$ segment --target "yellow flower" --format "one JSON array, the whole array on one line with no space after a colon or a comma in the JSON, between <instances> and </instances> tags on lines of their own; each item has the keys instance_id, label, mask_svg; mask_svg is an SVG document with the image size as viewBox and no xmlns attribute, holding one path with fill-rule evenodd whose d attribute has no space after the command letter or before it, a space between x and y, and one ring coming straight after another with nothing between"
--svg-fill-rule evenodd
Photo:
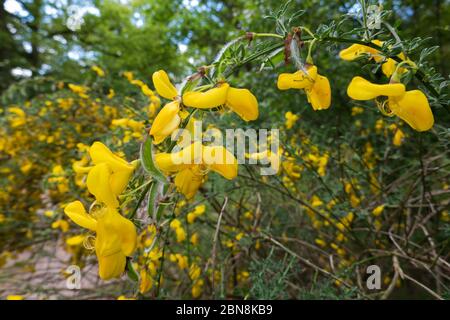
<instances>
[{"instance_id":1,"label":"yellow flower","mask_svg":"<svg viewBox=\"0 0 450 320\"><path fill-rule=\"evenodd\" d=\"M347 93L352 99L357 100L370 100L375 98L379 96L400 96L405 94L405 86L400 83L384 84L380 85L378 84L374 84L361 77L358 76L353 78L350 84L347 89Z\"/></svg>"},{"instance_id":2,"label":"yellow flower","mask_svg":"<svg viewBox=\"0 0 450 320\"><path fill-rule=\"evenodd\" d=\"M202 289L204 282L202 279L198 279L200 280L195 281L191 291L193 298L198 298L200 297L202 293Z\"/></svg>"},{"instance_id":3,"label":"yellow flower","mask_svg":"<svg viewBox=\"0 0 450 320\"><path fill-rule=\"evenodd\" d=\"M163 107L155 118L150 131L150 135L153 136L153 142L157 144L161 143L165 138L172 134L178 127L181 121L180 110L180 101L178 92L174 85L171 82L167 74L163 69L153 73L152 78L155 88L159 95L169 100L174 100Z\"/></svg>"},{"instance_id":4,"label":"yellow flower","mask_svg":"<svg viewBox=\"0 0 450 320\"><path fill-rule=\"evenodd\" d=\"M99 276L104 280L120 277L124 271L126 263L126 257L131 256L135 249L137 238L136 229L133 223L129 220L120 215L116 209L108 207L101 208L93 214L88 214L80 201L74 201L66 206L65 213L72 221L82 227L96 232L95 249L99 264Z\"/></svg>"},{"instance_id":5,"label":"yellow flower","mask_svg":"<svg viewBox=\"0 0 450 320\"><path fill-rule=\"evenodd\" d=\"M258 103L256 97L247 89L232 88L228 83L220 83L217 87L210 89L205 92L194 91L188 92L183 95L183 104L187 106L203 109L208 109L218 107L222 105L225 105L240 116L243 120L248 121L256 120L258 117Z\"/></svg>"},{"instance_id":6,"label":"yellow flower","mask_svg":"<svg viewBox=\"0 0 450 320\"><path fill-rule=\"evenodd\" d=\"M201 269L197 264L193 263L190 267L189 272L189 276L191 280L196 280L200 277L201 273Z\"/></svg>"},{"instance_id":7,"label":"yellow flower","mask_svg":"<svg viewBox=\"0 0 450 320\"><path fill-rule=\"evenodd\" d=\"M112 99L115 95L115 91L111 88L110 90L109 88L109 92L107 96L108 99Z\"/></svg>"},{"instance_id":8,"label":"yellow flower","mask_svg":"<svg viewBox=\"0 0 450 320\"><path fill-rule=\"evenodd\" d=\"M67 232L69 228L69 225L67 221L65 220L60 219L52 223L51 227L54 229L60 228L62 232Z\"/></svg>"},{"instance_id":9,"label":"yellow flower","mask_svg":"<svg viewBox=\"0 0 450 320\"><path fill-rule=\"evenodd\" d=\"M361 107L352 107L352 116L355 116L364 112L364 109Z\"/></svg>"},{"instance_id":10,"label":"yellow flower","mask_svg":"<svg viewBox=\"0 0 450 320\"><path fill-rule=\"evenodd\" d=\"M202 184L207 174L211 170L216 172L229 180L234 179L237 175L238 167L236 157L222 146L204 146L199 142L195 142L180 151L173 153L160 153L155 156L156 163L161 170L167 174L175 174L175 184L179 191L184 194L187 199L191 199L196 193Z\"/></svg>"},{"instance_id":11,"label":"yellow flower","mask_svg":"<svg viewBox=\"0 0 450 320\"><path fill-rule=\"evenodd\" d=\"M6 300L24 300L24 297L20 295L8 295L6 298Z\"/></svg>"},{"instance_id":12,"label":"yellow flower","mask_svg":"<svg viewBox=\"0 0 450 320\"><path fill-rule=\"evenodd\" d=\"M376 217L380 216L384 210L385 205L380 205L378 206L372 210L372 214Z\"/></svg>"},{"instance_id":13,"label":"yellow flower","mask_svg":"<svg viewBox=\"0 0 450 320\"><path fill-rule=\"evenodd\" d=\"M141 294L145 294L147 292L152 288L153 284L153 280L146 270L144 269L143 268L140 272L140 278L139 291Z\"/></svg>"},{"instance_id":14,"label":"yellow flower","mask_svg":"<svg viewBox=\"0 0 450 320\"><path fill-rule=\"evenodd\" d=\"M385 61L382 65L382 72L388 77L392 76L396 69L397 63L394 59L390 58L386 58L381 52L374 48L367 46L359 44L354 44L349 47L341 51L340 51L339 55L342 59L347 61L351 61L363 55L367 55L370 59L374 59L377 63ZM378 40L373 40L372 43L381 47L383 44L383 42ZM403 60L407 60L404 54L400 53L397 57ZM399 72L402 73L406 72L406 69L400 68Z\"/></svg>"},{"instance_id":15,"label":"yellow flower","mask_svg":"<svg viewBox=\"0 0 450 320\"><path fill-rule=\"evenodd\" d=\"M137 300L134 298L127 298L127 297L123 295L119 295L121 296L117 297L117 300Z\"/></svg>"},{"instance_id":16,"label":"yellow flower","mask_svg":"<svg viewBox=\"0 0 450 320\"><path fill-rule=\"evenodd\" d=\"M177 242L180 243L186 240L186 231L181 227L176 229L175 230L176 235L177 239Z\"/></svg>"},{"instance_id":17,"label":"yellow flower","mask_svg":"<svg viewBox=\"0 0 450 320\"><path fill-rule=\"evenodd\" d=\"M174 85L171 82L167 74L164 70L160 70L153 73L152 78L155 88L159 95L169 100L174 100L178 97L178 92Z\"/></svg>"},{"instance_id":18,"label":"yellow flower","mask_svg":"<svg viewBox=\"0 0 450 320\"><path fill-rule=\"evenodd\" d=\"M351 61L363 55L369 55L369 58L373 58L378 62L382 60L383 58L377 49L367 46L359 44L354 44L349 47L340 51L339 55L341 59L348 61ZM374 40L371 42L379 46L382 46L382 42L378 40Z\"/></svg>"},{"instance_id":19,"label":"yellow flower","mask_svg":"<svg viewBox=\"0 0 450 320\"><path fill-rule=\"evenodd\" d=\"M315 238L315 243L321 247L325 247L326 246L326 242L324 240L317 238L316 240Z\"/></svg>"},{"instance_id":20,"label":"yellow flower","mask_svg":"<svg viewBox=\"0 0 450 320\"><path fill-rule=\"evenodd\" d=\"M199 237L198 233L195 232L194 235L193 233L190 239L191 244L195 246L197 245L199 241Z\"/></svg>"},{"instance_id":21,"label":"yellow flower","mask_svg":"<svg viewBox=\"0 0 450 320\"><path fill-rule=\"evenodd\" d=\"M177 238L177 242L179 243L183 242L186 238L186 232L183 228L181 224L181 221L177 219L173 219L170 224L170 228L174 230Z\"/></svg>"},{"instance_id":22,"label":"yellow flower","mask_svg":"<svg viewBox=\"0 0 450 320\"><path fill-rule=\"evenodd\" d=\"M195 219L198 217L194 214L196 213L190 212L189 212L186 217L188 223L191 224L195 222Z\"/></svg>"},{"instance_id":23,"label":"yellow flower","mask_svg":"<svg viewBox=\"0 0 450 320\"><path fill-rule=\"evenodd\" d=\"M155 118L150 131L150 135L153 136L153 141L156 145L160 143L174 132L178 128L181 121L180 110L180 103L177 101L172 101L163 107Z\"/></svg>"},{"instance_id":24,"label":"yellow flower","mask_svg":"<svg viewBox=\"0 0 450 320\"><path fill-rule=\"evenodd\" d=\"M315 195L313 195L310 201L311 205L311 206L315 208L316 207L322 206L323 204L322 200L317 196Z\"/></svg>"},{"instance_id":25,"label":"yellow flower","mask_svg":"<svg viewBox=\"0 0 450 320\"><path fill-rule=\"evenodd\" d=\"M398 128L395 132L393 139L393 144L396 146L401 146L405 137L405 135L402 130Z\"/></svg>"},{"instance_id":26,"label":"yellow flower","mask_svg":"<svg viewBox=\"0 0 450 320\"><path fill-rule=\"evenodd\" d=\"M397 96L389 97L389 101L388 103L389 107L394 114L400 118L417 131L426 131L432 128L434 124L434 117L428 102L427 98L423 92L419 90L406 91L403 96Z\"/></svg>"},{"instance_id":27,"label":"yellow flower","mask_svg":"<svg viewBox=\"0 0 450 320\"><path fill-rule=\"evenodd\" d=\"M374 99L380 96L387 96L388 98L387 104L391 112L402 119L417 131L425 131L431 129L434 123L434 118L426 96L419 90L405 91L405 86L400 83L382 84L384 85L374 84L358 76L353 78L347 89L347 93L352 99L359 100L369 100Z\"/></svg>"},{"instance_id":28,"label":"yellow flower","mask_svg":"<svg viewBox=\"0 0 450 320\"><path fill-rule=\"evenodd\" d=\"M170 228L174 229L174 230L181 227L181 221L177 219L173 219L170 224Z\"/></svg>"},{"instance_id":29,"label":"yellow flower","mask_svg":"<svg viewBox=\"0 0 450 320\"><path fill-rule=\"evenodd\" d=\"M20 171L25 174L26 174L32 169L33 165L33 163L28 159L24 159L24 160L20 167Z\"/></svg>"},{"instance_id":30,"label":"yellow flower","mask_svg":"<svg viewBox=\"0 0 450 320\"><path fill-rule=\"evenodd\" d=\"M73 84L68 84L69 89L73 92L79 95L80 97L85 99L90 97L87 95L87 91L90 90L86 87Z\"/></svg>"},{"instance_id":31,"label":"yellow flower","mask_svg":"<svg viewBox=\"0 0 450 320\"><path fill-rule=\"evenodd\" d=\"M66 244L69 246L77 246L82 245L86 237L85 235L76 235L71 237L70 237L66 239Z\"/></svg>"},{"instance_id":32,"label":"yellow flower","mask_svg":"<svg viewBox=\"0 0 450 320\"><path fill-rule=\"evenodd\" d=\"M133 73L129 71L125 71L124 73L123 71L123 76L130 82L132 81L134 77Z\"/></svg>"},{"instance_id":33,"label":"yellow flower","mask_svg":"<svg viewBox=\"0 0 450 320\"><path fill-rule=\"evenodd\" d=\"M100 77L104 77L105 75L105 74L104 70L103 70L98 66L95 65L90 68Z\"/></svg>"},{"instance_id":34,"label":"yellow flower","mask_svg":"<svg viewBox=\"0 0 450 320\"><path fill-rule=\"evenodd\" d=\"M135 168L135 165L129 163L111 152L105 145L100 142L94 142L89 151L90 156L94 165L91 167L77 167L78 172L88 172L87 185L89 192L94 195L99 202L103 203L112 208L117 208L119 204L117 197L119 195L124 191Z\"/></svg>"},{"instance_id":35,"label":"yellow flower","mask_svg":"<svg viewBox=\"0 0 450 320\"><path fill-rule=\"evenodd\" d=\"M21 108L15 107L11 107L7 109L10 114L10 116L8 118L10 124L12 128L15 128L24 125L26 122L26 114Z\"/></svg>"},{"instance_id":36,"label":"yellow flower","mask_svg":"<svg viewBox=\"0 0 450 320\"><path fill-rule=\"evenodd\" d=\"M169 257L170 261L175 262L179 265L178 266L181 270L189 268L188 267L188 260L187 256L183 256L183 255L176 253L178 254L171 254Z\"/></svg>"},{"instance_id":37,"label":"yellow flower","mask_svg":"<svg viewBox=\"0 0 450 320\"><path fill-rule=\"evenodd\" d=\"M200 204L202 205L197 205L194 210L194 213L198 216L203 215L206 209L206 205L204 204Z\"/></svg>"},{"instance_id":38,"label":"yellow flower","mask_svg":"<svg viewBox=\"0 0 450 320\"><path fill-rule=\"evenodd\" d=\"M222 83L206 92L192 91L184 94L182 100L184 106L203 109L207 109L225 105L235 112L246 121L255 120L258 116L258 104L256 98L249 90L232 88L226 83ZM162 70L153 73L152 79L156 90L160 96L172 101L163 107L154 120L150 133L153 137L155 145L161 143L164 139L172 134L178 127L181 121L182 116L181 111L181 99L177 90L170 80L166 72Z\"/></svg>"},{"instance_id":39,"label":"yellow flower","mask_svg":"<svg viewBox=\"0 0 450 320\"><path fill-rule=\"evenodd\" d=\"M279 75L277 85L279 90L298 89L303 89L306 93L308 101L312 106L314 110L321 110L329 108L331 104L331 90L329 80L324 76L318 74L317 67L313 65L307 66L305 71L299 70L294 73L284 73Z\"/></svg>"},{"instance_id":40,"label":"yellow flower","mask_svg":"<svg viewBox=\"0 0 450 320\"><path fill-rule=\"evenodd\" d=\"M289 111L285 113L285 118L286 120L285 125L287 129L291 129L295 123L296 123L299 118L299 116L295 114L290 111Z\"/></svg>"},{"instance_id":41,"label":"yellow flower","mask_svg":"<svg viewBox=\"0 0 450 320\"><path fill-rule=\"evenodd\" d=\"M186 217L188 223L190 224L194 223L197 217L201 215L205 212L206 206L203 204L195 207L194 211L188 213Z\"/></svg>"}]
</instances>

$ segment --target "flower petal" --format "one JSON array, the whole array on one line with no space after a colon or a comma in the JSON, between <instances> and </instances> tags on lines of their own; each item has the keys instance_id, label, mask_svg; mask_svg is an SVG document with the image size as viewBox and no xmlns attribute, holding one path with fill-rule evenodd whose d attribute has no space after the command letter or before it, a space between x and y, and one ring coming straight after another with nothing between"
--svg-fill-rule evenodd
<instances>
[{"instance_id":1,"label":"flower petal","mask_svg":"<svg viewBox=\"0 0 450 320\"><path fill-rule=\"evenodd\" d=\"M312 87L317 76L317 66L310 66L307 70L307 75L302 69L294 73L283 73L278 76L277 86L279 90L285 90L293 88L294 89L303 89Z\"/></svg>"},{"instance_id":2,"label":"flower petal","mask_svg":"<svg viewBox=\"0 0 450 320\"><path fill-rule=\"evenodd\" d=\"M110 185L113 193L117 196L121 194L126 188L133 172L133 170L124 170L122 171L114 172L111 174L110 181Z\"/></svg>"},{"instance_id":3,"label":"flower petal","mask_svg":"<svg viewBox=\"0 0 450 320\"><path fill-rule=\"evenodd\" d=\"M227 98L227 94L229 87L228 83L224 83L219 86L206 91L206 92L191 91L184 94L183 97L183 104L189 107L192 107L204 109L213 108L225 104Z\"/></svg>"},{"instance_id":4,"label":"flower petal","mask_svg":"<svg viewBox=\"0 0 450 320\"><path fill-rule=\"evenodd\" d=\"M413 90L411 91L407 91L402 97L393 97L389 99L389 106L393 113L410 125L411 127L417 131L426 131L432 128L434 124L434 117L427 98L423 92L419 90Z\"/></svg>"},{"instance_id":5,"label":"flower petal","mask_svg":"<svg viewBox=\"0 0 450 320\"><path fill-rule=\"evenodd\" d=\"M113 171L133 171L135 167L123 159L111 152L109 148L102 143L97 141L92 144L92 145L89 149L89 154L94 164L107 163Z\"/></svg>"},{"instance_id":6,"label":"flower petal","mask_svg":"<svg viewBox=\"0 0 450 320\"><path fill-rule=\"evenodd\" d=\"M131 256L134 251L136 247L137 238L137 234L135 225L128 219L123 216L118 212L114 209L108 208L108 212L103 221L107 224L110 231L119 234L121 242L121 248L123 253L127 256Z\"/></svg>"},{"instance_id":7,"label":"flower petal","mask_svg":"<svg viewBox=\"0 0 450 320\"><path fill-rule=\"evenodd\" d=\"M105 204L109 207L113 208L117 208L119 205L117 198L112 189L110 184L111 174L112 173L109 167L106 163L102 163L97 165L92 168L87 177L87 185L89 192L95 196L98 201Z\"/></svg>"},{"instance_id":8,"label":"flower petal","mask_svg":"<svg viewBox=\"0 0 450 320\"><path fill-rule=\"evenodd\" d=\"M126 264L126 257L123 252L119 251L111 255L105 256L98 256L99 266L99 275L102 280L109 280L114 278L118 278L124 273Z\"/></svg>"},{"instance_id":9,"label":"flower petal","mask_svg":"<svg viewBox=\"0 0 450 320\"><path fill-rule=\"evenodd\" d=\"M165 98L170 100L174 100L178 93L177 89L175 87L171 82L167 74L164 70L160 70L158 71L153 73L152 78L155 88L159 95Z\"/></svg>"},{"instance_id":10,"label":"flower petal","mask_svg":"<svg viewBox=\"0 0 450 320\"><path fill-rule=\"evenodd\" d=\"M177 188L182 194L184 194L187 199L193 198L202 184L203 183L204 175L200 170L200 166L192 166L194 167L184 169L177 174L174 181Z\"/></svg>"},{"instance_id":11,"label":"flower petal","mask_svg":"<svg viewBox=\"0 0 450 320\"><path fill-rule=\"evenodd\" d=\"M64 208L64 210L65 214L74 222L80 226L87 229L94 231L95 231L97 226L97 222L92 216L87 213L83 205L80 201L75 201L70 203Z\"/></svg>"},{"instance_id":12,"label":"flower petal","mask_svg":"<svg viewBox=\"0 0 450 320\"><path fill-rule=\"evenodd\" d=\"M226 149L222 146L203 146L203 152L202 150L203 158L203 164L208 166L212 170L218 173L224 177L229 180L233 179L237 176L238 166L237 161L233 154Z\"/></svg>"},{"instance_id":13,"label":"flower petal","mask_svg":"<svg viewBox=\"0 0 450 320\"><path fill-rule=\"evenodd\" d=\"M390 77L391 77L394 72L396 68L396 62L391 58L389 58L386 62L382 64L382 71L385 76L389 78Z\"/></svg>"},{"instance_id":14,"label":"flower petal","mask_svg":"<svg viewBox=\"0 0 450 320\"><path fill-rule=\"evenodd\" d=\"M340 58L347 61L351 61L366 53L367 53L367 47L363 45L358 44L354 44L349 47L340 51L339 54Z\"/></svg>"},{"instance_id":15,"label":"flower petal","mask_svg":"<svg viewBox=\"0 0 450 320\"><path fill-rule=\"evenodd\" d=\"M202 145L200 141L197 141L177 152L167 153L160 153L155 155L155 161L159 169L167 173L175 172L183 170L195 164L201 164L202 160Z\"/></svg>"},{"instance_id":16,"label":"flower petal","mask_svg":"<svg viewBox=\"0 0 450 320\"><path fill-rule=\"evenodd\" d=\"M325 76L318 75L312 88L313 89L306 89L308 100L311 104L314 110L321 110L329 108L331 103L331 90L329 80Z\"/></svg>"},{"instance_id":17,"label":"flower petal","mask_svg":"<svg viewBox=\"0 0 450 320\"><path fill-rule=\"evenodd\" d=\"M153 136L153 143L157 144L161 143L165 138L171 135L173 131L177 129L181 121L179 114L180 109L178 100L167 104L160 110L153 123L149 134Z\"/></svg>"},{"instance_id":18,"label":"flower petal","mask_svg":"<svg viewBox=\"0 0 450 320\"><path fill-rule=\"evenodd\" d=\"M341 59L348 61L351 61L361 56L361 55L368 54L375 58L375 60L382 59L383 57L379 55L379 51L371 47L359 44L354 44L349 47L340 51L339 55ZM371 42L379 46L382 46L383 42L382 42L378 40L374 40Z\"/></svg>"},{"instance_id":19,"label":"flower petal","mask_svg":"<svg viewBox=\"0 0 450 320\"><path fill-rule=\"evenodd\" d=\"M357 76L352 79L352 80L347 89L348 96L355 100L370 100L375 98L379 96L402 96L405 92L405 87L402 83L387 84L381 85L372 83L361 77Z\"/></svg>"},{"instance_id":20,"label":"flower petal","mask_svg":"<svg viewBox=\"0 0 450 320\"><path fill-rule=\"evenodd\" d=\"M226 104L229 108L240 116L243 120L248 121L256 120L258 117L258 103L256 98L249 90L245 89L230 88L228 90Z\"/></svg>"}]
</instances>

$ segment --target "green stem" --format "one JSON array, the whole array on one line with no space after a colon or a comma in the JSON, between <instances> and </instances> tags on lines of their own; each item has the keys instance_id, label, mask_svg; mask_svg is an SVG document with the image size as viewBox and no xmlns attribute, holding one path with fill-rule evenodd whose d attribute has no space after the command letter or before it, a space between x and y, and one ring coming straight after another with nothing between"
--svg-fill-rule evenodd
<instances>
[{"instance_id":1,"label":"green stem","mask_svg":"<svg viewBox=\"0 0 450 320\"><path fill-rule=\"evenodd\" d=\"M251 62L262 56L266 55L280 48L284 47L284 43L276 43L262 50L261 51L250 56L239 63L228 69L222 74L225 78L229 76L235 72L240 68L246 64Z\"/></svg>"},{"instance_id":2,"label":"green stem","mask_svg":"<svg viewBox=\"0 0 450 320\"><path fill-rule=\"evenodd\" d=\"M141 194L132 212L128 218L129 220L133 219L136 214L136 213L145 197L149 190L151 185L152 184L148 183L145 188L143 192Z\"/></svg>"},{"instance_id":3,"label":"green stem","mask_svg":"<svg viewBox=\"0 0 450 320\"><path fill-rule=\"evenodd\" d=\"M284 36L278 34L270 33L254 33L254 37L256 38L257 37L273 37L275 38L284 39Z\"/></svg>"},{"instance_id":4,"label":"green stem","mask_svg":"<svg viewBox=\"0 0 450 320\"><path fill-rule=\"evenodd\" d=\"M314 34L309 28L305 27L301 27L301 29L305 31L310 35L312 39L315 39L315 35Z\"/></svg>"}]
</instances>

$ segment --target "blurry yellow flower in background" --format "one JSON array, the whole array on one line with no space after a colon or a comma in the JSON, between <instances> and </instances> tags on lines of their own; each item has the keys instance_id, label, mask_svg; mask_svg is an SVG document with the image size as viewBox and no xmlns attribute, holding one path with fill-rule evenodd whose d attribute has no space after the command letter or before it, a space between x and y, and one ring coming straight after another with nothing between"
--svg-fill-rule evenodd
<instances>
[{"instance_id":1,"label":"blurry yellow flower in background","mask_svg":"<svg viewBox=\"0 0 450 320\"><path fill-rule=\"evenodd\" d=\"M21 108L17 107L9 107L8 110L9 115L8 119L11 127L15 128L24 125L26 122L26 113Z\"/></svg>"},{"instance_id":2,"label":"blurry yellow flower in background","mask_svg":"<svg viewBox=\"0 0 450 320\"><path fill-rule=\"evenodd\" d=\"M176 235L177 241L179 243L180 243L186 240L186 232L182 226L181 223L181 221L177 219L173 219L170 224L170 228L174 230Z\"/></svg>"},{"instance_id":3,"label":"blurry yellow flower in background","mask_svg":"<svg viewBox=\"0 0 450 320\"><path fill-rule=\"evenodd\" d=\"M104 77L105 75L105 74L104 70L99 67L100 66L95 65L90 68L100 77Z\"/></svg>"},{"instance_id":4,"label":"blurry yellow flower in background","mask_svg":"<svg viewBox=\"0 0 450 320\"><path fill-rule=\"evenodd\" d=\"M285 125L287 129L291 129L297 121L299 118L299 116L295 114L290 111L289 111L285 113L285 117L286 121L285 120Z\"/></svg>"},{"instance_id":5,"label":"blurry yellow flower in background","mask_svg":"<svg viewBox=\"0 0 450 320\"><path fill-rule=\"evenodd\" d=\"M376 217L380 216L384 210L385 206L384 204L378 206L372 210L372 214Z\"/></svg>"},{"instance_id":6,"label":"blurry yellow flower in background","mask_svg":"<svg viewBox=\"0 0 450 320\"><path fill-rule=\"evenodd\" d=\"M69 228L69 223L65 220L60 219L55 221L50 226L54 229L61 229L62 232L67 232Z\"/></svg>"},{"instance_id":7,"label":"blurry yellow flower in background","mask_svg":"<svg viewBox=\"0 0 450 320\"><path fill-rule=\"evenodd\" d=\"M201 205L196 206L194 210L188 213L186 217L187 221L187 222L191 224L195 222L196 218L200 216L205 212L206 206L203 204Z\"/></svg>"},{"instance_id":8,"label":"blurry yellow flower in background","mask_svg":"<svg viewBox=\"0 0 450 320\"><path fill-rule=\"evenodd\" d=\"M74 93L81 97L81 98L88 99L89 97L87 94L87 93L89 90L89 88L83 86L72 84L68 84L69 89Z\"/></svg>"}]
</instances>

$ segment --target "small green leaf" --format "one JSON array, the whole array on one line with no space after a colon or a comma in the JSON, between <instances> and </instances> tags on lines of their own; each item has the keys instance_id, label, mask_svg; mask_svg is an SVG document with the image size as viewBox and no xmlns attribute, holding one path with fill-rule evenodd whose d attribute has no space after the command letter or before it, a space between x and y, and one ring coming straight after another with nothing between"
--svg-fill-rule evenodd
<instances>
[{"instance_id":1,"label":"small green leaf","mask_svg":"<svg viewBox=\"0 0 450 320\"><path fill-rule=\"evenodd\" d=\"M147 209L148 215L149 217L153 217L156 216L156 212L157 200L159 192L159 187L160 183L156 181L157 182L152 183L151 187L150 188L148 199Z\"/></svg>"},{"instance_id":2,"label":"small green leaf","mask_svg":"<svg viewBox=\"0 0 450 320\"><path fill-rule=\"evenodd\" d=\"M167 184L166 184L156 181L156 182L152 184L150 190L148 200L148 215L154 219L157 220L160 218L162 211L166 205L166 204L160 201L164 196L167 190Z\"/></svg>"},{"instance_id":3,"label":"small green leaf","mask_svg":"<svg viewBox=\"0 0 450 320\"><path fill-rule=\"evenodd\" d=\"M129 279L135 282L139 282L139 275L135 269L132 263L132 261L131 259L127 259L127 265L126 267L127 271L127 275Z\"/></svg>"},{"instance_id":4,"label":"small green leaf","mask_svg":"<svg viewBox=\"0 0 450 320\"><path fill-rule=\"evenodd\" d=\"M148 137L145 142L141 145L140 155L140 159L144 169L149 173L151 174L151 175L154 179L163 183L168 183L167 179L156 166L153 160L153 147L151 137Z\"/></svg>"}]
</instances>

